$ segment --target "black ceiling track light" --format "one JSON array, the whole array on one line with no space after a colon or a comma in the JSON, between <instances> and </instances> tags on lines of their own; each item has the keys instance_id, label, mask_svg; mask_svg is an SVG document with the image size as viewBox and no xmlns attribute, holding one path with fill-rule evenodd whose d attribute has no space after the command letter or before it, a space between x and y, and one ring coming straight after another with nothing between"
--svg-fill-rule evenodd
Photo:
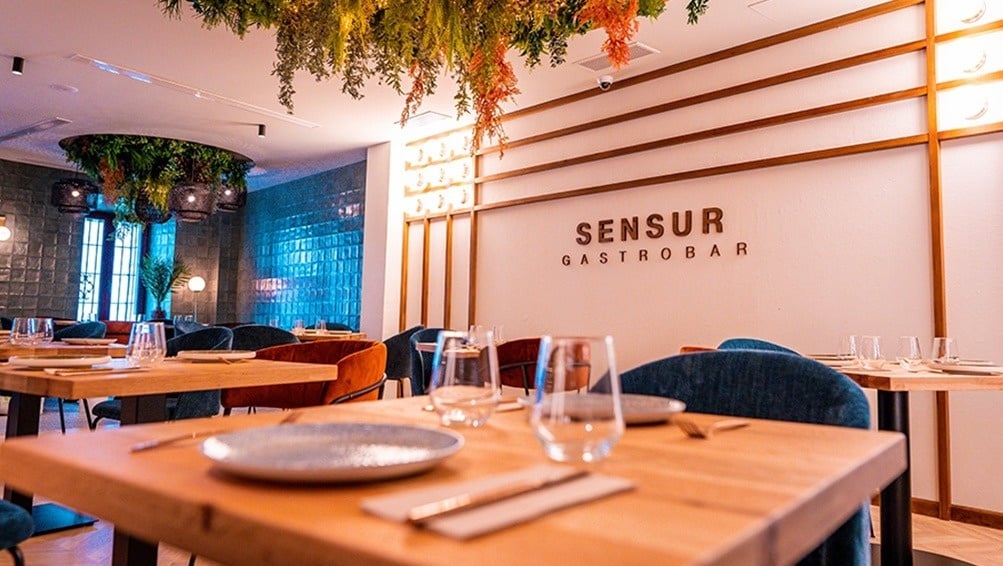
<instances>
[{"instance_id":1,"label":"black ceiling track light","mask_svg":"<svg viewBox=\"0 0 1003 566\"><path fill-rule=\"evenodd\" d=\"M16 56L13 59L12 70L12 74L20 76L23 75L24 67L24 58Z\"/></svg>"},{"instance_id":2,"label":"black ceiling track light","mask_svg":"<svg viewBox=\"0 0 1003 566\"><path fill-rule=\"evenodd\" d=\"M57 181L52 185L50 203L56 206L60 213L85 214L96 205L97 196L100 191L97 185L88 179L80 178L65 178Z\"/></svg>"}]
</instances>

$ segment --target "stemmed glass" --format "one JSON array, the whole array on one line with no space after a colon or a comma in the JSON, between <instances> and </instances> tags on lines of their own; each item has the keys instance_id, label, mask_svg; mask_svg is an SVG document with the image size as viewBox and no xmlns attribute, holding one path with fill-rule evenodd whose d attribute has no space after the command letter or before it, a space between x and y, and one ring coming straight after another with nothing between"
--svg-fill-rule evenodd
<instances>
[{"instance_id":1,"label":"stemmed glass","mask_svg":"<svg viewBox=\"0 0 1003 566\"><path fill-rule=\"evenodd\" d=\"M488 331L475 332L441 331L439 335L432 363L432 373L429 393L432 404L439 415L441 423L448 426L458 425L476 427L483 425L493 413L500 399L498 360L492 333Z\"/></svg>"},{"instance_id":2,"label":"stemmed glass","mask_svg":"<svg viewBox=\"0 0 1003 566\"><path fill-rule=\"evenodd\" d=\"M625 431L620 396L620 382L616 367L612 337L557 337L545 336L541 339L535 384L536 393L531 422L534 433L550 459L566 462L595 462L607 456Z\"/></svg>"},{"instance_id":3,"label":"stemmed glass","mask_svg":"<svg viewBox=\"0 0 1003 566\"><path fill-rule=\"evenodd\" d=\"M899 338L896 358L903 370L912 371L916 371L922 362L922 355L918 336L903 336Z\"/></svg>"},{"instance_id":4,"label":"stemmed glass","mask_svg":"<svg viewBox=\"0 0 1003 566\"><path fill-rule=\"evenodd\" d=\"M164 322L135 322L132 327L129 343L126 350L126 358L132 367L152 367L160 364L166 356L166 344Z\"/></svg>"}]
</instances>

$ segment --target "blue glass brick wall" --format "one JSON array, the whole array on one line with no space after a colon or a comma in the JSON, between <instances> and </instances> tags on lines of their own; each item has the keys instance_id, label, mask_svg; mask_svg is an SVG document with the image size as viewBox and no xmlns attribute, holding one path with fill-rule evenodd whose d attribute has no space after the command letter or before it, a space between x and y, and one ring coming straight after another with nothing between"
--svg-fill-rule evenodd
<instances>
[{"instance_id":1,"label":"blue glass brick wall","mask_svg":"<svg viewBox=\"0 0 1003 566\"><path fill-rule=\"evenodd\" d=\"M277 317L281 326L289 328L297 318L310 325L320 318L359 329L360 319L366 162L361 162L281 185L249 193L247 205L243 211L243 243L237 280L240 319L264 324Z\"/></svg>"},{"instance_id":2,"label":"blue glass brick wall","mask_svg":"<svg viewBox=\"0 0 1003 566\"><path fill-rule=\"evenodd\" d=\"M59 213L49 202L52 183L61 178L74 176L71 172L32 165L0 160L0 215L6 216L6 225L13 233L9 240L0 242L0 313L4 316L45 316L67 318L76 318L79 287L83 220L72 215Z\"/></svg>"},{"instance_id":3,"label":"blue glass brick wall","mask_svg":"<svg viewBox=\"0 0 1003 566\"><path fill-rule=\"evenodd\" d=\"M149 254L156 257L175 258L175 221L172 219L165 223L161 224L151 224L148 229L150 232L150 245ZM143 318L148 318L152 317L152 312L156 307L153 297L147 291L146 296L146 308ZM164 302L163 309L168 316L172 316L172 306L175 293L171 293Z\"/></svg>"}]
</instances>

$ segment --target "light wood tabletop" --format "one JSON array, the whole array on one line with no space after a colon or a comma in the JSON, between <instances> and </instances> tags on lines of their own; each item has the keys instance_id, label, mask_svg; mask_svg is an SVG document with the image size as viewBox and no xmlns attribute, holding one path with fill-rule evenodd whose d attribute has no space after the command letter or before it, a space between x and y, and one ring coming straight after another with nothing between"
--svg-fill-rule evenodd
<instances>
[{"instance_id":1,"label":"light wood tabletop","mask_svg":"<svg viewBox=\"0 0 1003 566\"><path fill-rule=\"evenodd\" d=\"M114 358L125 358L126 346L121 344L101 345L73 345L57 341L45 344L39 344L34 346L14 345L7 342L0 342L0 361L6 361L12 356L34 356L57 355L108 355Z\"/></svg>"},{"instance_id":2,"label":"light wood tabletop","mask_svg":"<svg viewBox=\"0 0 1003 566\"><path fill-rule=\"evenodd\" d=\"M302 342L309 342L323 340L366 340L368 335L364 332L328 331L319 333L314 330L308 330L304 332L296 334L297 338Z\"/></svg>"},{"instance_id":3,"label":"light wood tabletop","mask_svg":"<svg viewBox=\"0 0 1003 566\"><path fill-rule=\"evenodd\" d=\"M610 457L594 465L594 471L635 481L635 490L564 510L474 540L460 541L367 515L359 507L363 498L448 482L458 482L547 463L544 453L528 427L525 410L495 414L482 429L454 429L465 437L463 449L426 473L396 480L346 485L283 485L237 480L215 471L194 442L133 454L129 447L143 441L199 431L276 425L284 415L275 413L194 420L83 433L10 440L0 445L0 480L19 489L32 491L109 521L140 539L163 541L228 564L445 563L519 563L782 564L795 562L862 506L871 494L905 469L905 446L902 434L754 419L749 426L704 440L688 438L672 424L628 428ZM436 427L437 416L422 410L428 398L418 397L306 409L297 422L385 422ZM720 417L689 415L701 423Z\"/></svg>"}]
</instances>

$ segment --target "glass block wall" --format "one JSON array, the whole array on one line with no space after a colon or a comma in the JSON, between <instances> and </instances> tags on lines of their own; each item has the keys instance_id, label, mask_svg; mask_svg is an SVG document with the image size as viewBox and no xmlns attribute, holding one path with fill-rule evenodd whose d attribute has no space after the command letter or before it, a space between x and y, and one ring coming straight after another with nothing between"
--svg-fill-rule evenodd
<instances>
[{"instance_id":1,"label":"glass block wall","mask_svg":"<svg viewBox=\"0 0 1003 566\"><path fill-rule=\"evenodd\" d=\"M312 325L319 318L348 325L353 329L359 329L360 318L366 162L359 162L341 168L273 187L249 193L247 205L243 211L242 247L237 280L240 320L266 324L277 318L281 327L290 328L295 320L303 320L306 325Z\"/></svg>"}]
</instances>

